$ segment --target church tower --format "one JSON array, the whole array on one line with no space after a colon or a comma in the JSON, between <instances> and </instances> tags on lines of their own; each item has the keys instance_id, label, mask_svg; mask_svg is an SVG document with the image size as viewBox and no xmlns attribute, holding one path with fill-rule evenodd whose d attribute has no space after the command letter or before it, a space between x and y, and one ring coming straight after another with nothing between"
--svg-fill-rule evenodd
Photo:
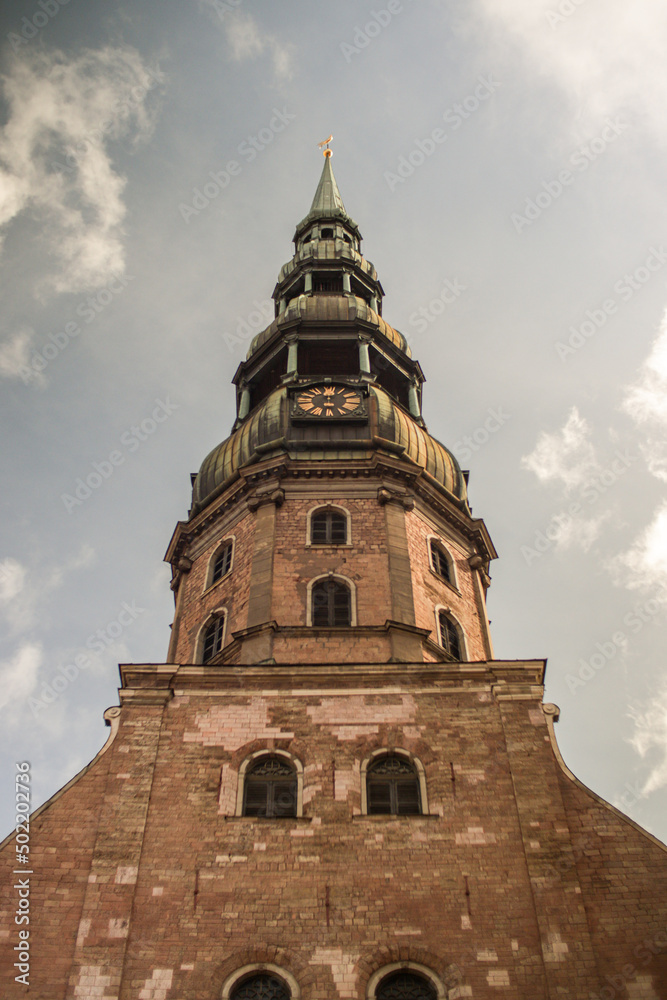
<instances>
[{"instance_id":1,"label":"church tower","mask_svg":"<svg viewBox=\"0 0 667 1000\"><path fill-rule=\"evenodd\" d=\"M273 294L276 318L252 342L234 377L238 413L230 435L205 458L193 481L192 508L169 542L175 612L166 664L121 665L120 706L106 710L110 739L95 760L31 817L30 989L16 982L14 906L4 908L0 924L7 997L91 1000L487 1000L588 1000L592 997L655 1000L667 998L667 853L663 845L580 783L562 762L553 734L558 708L543 702L544 660L494 660L486 610L489 564L497 555L483 521L470 515L466 476L449 450L428 432L421 414L423 374L403 335L383 319L383 289L373 265L362 256L360 228L344 207L328 151L310 211L294 230L294 257L281 269ZM13 884L17 848L13 836L2 845L6 886Z\"/></svg>"}]
</instances>

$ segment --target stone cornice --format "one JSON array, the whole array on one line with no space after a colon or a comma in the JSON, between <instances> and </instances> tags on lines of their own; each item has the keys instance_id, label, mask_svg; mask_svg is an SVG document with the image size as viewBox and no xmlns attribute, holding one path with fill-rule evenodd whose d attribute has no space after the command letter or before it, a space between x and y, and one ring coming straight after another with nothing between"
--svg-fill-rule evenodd
<instances>
[{"instance_id":1,"label":"stone cornice","mask_svg":"<svg viewBox=\"0 0 667 1000\"><path fill-rule=\"evenodd\" d=\"M121 702L152 704L167 700L177 688L189 692L233 691L242 688L259 686L273 690L308 688L334 690L345 684L348 688L405 687L413 689L416 685L446 692L455 689L483 688L498 700L521 699L541 700L546 660L498 660L457 663L412 662L408 663L292 663L244 665L220 664L120 664Z\"/></svg>"}]
</instances>

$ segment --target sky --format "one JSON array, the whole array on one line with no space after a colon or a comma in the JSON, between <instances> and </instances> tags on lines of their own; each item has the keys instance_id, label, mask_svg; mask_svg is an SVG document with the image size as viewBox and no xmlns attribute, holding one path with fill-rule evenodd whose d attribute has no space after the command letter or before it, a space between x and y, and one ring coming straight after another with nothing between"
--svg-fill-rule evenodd
<instances>
[{"instance_id":1,"label":"sky","mask_svg":"<svg viewBox=\"0 0 667 1000\"><path fill-rule=\"evenodd\" d=\"M232 428L234 394L229 383L251 337L267 324L278 269L291 258L294 227L309 209L323 163L316 144L333 132L335 178L385 288L384 317L407 337L427 376L423 409L428 428L469 469L472 512L485 520L498 551L488 606L497 659L548 658L545 699L561 707L556 734L565 760L577 777L661 839L667 839L667 676L664 657L667 602L667 219L665 138L667 7L650 0L350 0L329 4L259 0L120 0L23 0L2 6L0 96L0 398L3 446L0 545L0 686L3 828L11 830L15 762L30 761L36 806L90 761L106 739L102 711L117 703L118 662L161 662L166 658L174 601L163 556L176 522L188 515L191 473Z\"/></svg>"}]
</instances>

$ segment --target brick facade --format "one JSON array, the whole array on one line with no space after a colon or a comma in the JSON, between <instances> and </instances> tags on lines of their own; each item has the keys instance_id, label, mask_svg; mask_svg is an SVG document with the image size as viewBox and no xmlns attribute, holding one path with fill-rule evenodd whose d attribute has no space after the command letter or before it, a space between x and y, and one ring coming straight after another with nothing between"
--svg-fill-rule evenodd
<instances>
[{"instance_id":1,"label":"brick facade","mask_svg":"<svg viewBox=\"0 0 667 1000\"><path fill-rule=\"evenodd\" d=\"M374 268L361 256L359 226L346 214L327 158L311 211L296 229L294 259L281 270L274 294L277 318L255 338L237 373L237 418L231 435L207 456L195 478L191 516L178 524L168 550L176 606L167 663L121 666L120 706L106 711L111 737L93 762L31 817L29 987L15 981L20 928L15 919L19 888L9 889L0 905L3 996L55 1000L234 1000L234 984L257 971L277 976L290 1000L373 1000L389 972L412 969L436 1000L667 1000L667 848L579 783L560 758L554 735L557 708L543 703L544 662L494 660L485 603L494 544L467 504L466 478L452 454L427 433L421 414L422 373L403 336L381 318L383 292ZM346 537L323 545L308 530L317 509L345 517ZM15 885L16 845L12 835L0 847L4 887ZM233 546L230 567L214 584L212 568L223 544ZM258 766L284 777L258 785L265 805L252 806ZM380 767L409 777L377 785ZM432 544L445 563L433 562Z\"/></svg>"},{"instance_id":2,"label":"brick facade","mask_svg":"<svg viewBox=\"0 0 667 1000\"><path fill-rule=\"evenodd\" d=\"M401 960L425 966L439 977L452 997L621 997L657 1000L667 995L667 857L661 845L570 777L554 751L551 718L540 705L542 662L497 662L469 665L270 665L266 667L123 667L122 709L116 739L86 772L33 819L32 967L30 992L7 979L2 996L190 999L219 998L226 977L249 963L274 964L294 976L304 996L361 999L374 972ZM279 819L237 816L239 772L248 755L273 747L287 751L303 768L303 816ZM374 750L400 748L424 765L428 813L416 816L362 816L360 774ZM2 913L3 969L10 969L15 934L12 912ZM3 851L9 885L14 855L11 841Z\"/></svg>"}]
</instances>

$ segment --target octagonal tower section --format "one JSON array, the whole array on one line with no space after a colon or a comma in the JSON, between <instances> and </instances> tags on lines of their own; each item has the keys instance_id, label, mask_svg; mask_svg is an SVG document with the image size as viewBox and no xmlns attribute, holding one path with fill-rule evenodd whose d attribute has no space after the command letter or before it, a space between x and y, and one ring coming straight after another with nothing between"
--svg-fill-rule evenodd
<instances>
[{"instance_id":1,"label":"octagonal tower section","mask_svg":"<svg viewBox=\"0 0 667 1000\"><path fill-rule=\"evenodd\" d=\"M274 292L275 318L253 341L234 377L238 413L230 435L207 456L193 480L193 499L188 521L179 522L168 550L176 608L168 660L179 663L309 663L485 661L493 657L485 603L490 561L496 554L483 522L470 516L465 476L451 452L427 432L421 412L423 374L403 335L382 318L383 290L373 265L362 256L360 228L345 210L328 157L310 210L295 229L293 258L281 270Z\"/></svg>"}]
</instances>

